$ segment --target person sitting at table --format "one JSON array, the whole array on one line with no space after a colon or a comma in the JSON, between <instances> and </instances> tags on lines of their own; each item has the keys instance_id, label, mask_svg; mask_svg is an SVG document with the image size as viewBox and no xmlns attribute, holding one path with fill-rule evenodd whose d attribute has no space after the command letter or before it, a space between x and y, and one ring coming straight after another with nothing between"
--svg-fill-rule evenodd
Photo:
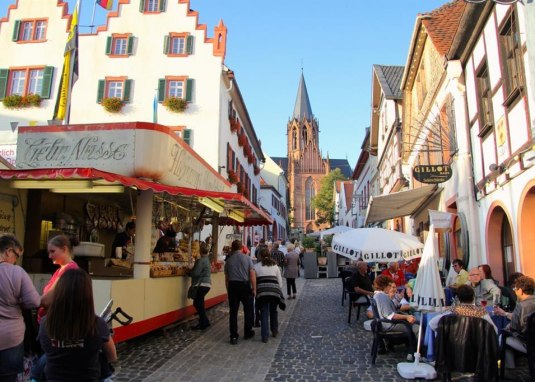
<instances>
[{"instance_id":1,"label":"person sitting at table","mask_svg":"<svg viewBox=\"0 0 535 382\"><path fill-rule=\"evenodd\" d=\"M468 281L468 272L463 268L465 267L464 262L460 259L456 259L452 262L452 266L454 270L457 274L453 283L447 286L450 288L454 290L455 290L462 285L465 285Z\"/></svg>"},{"instance_id":2,"label":"person sitting at table","mask_svg":"<svg viewBox=\"0 0 535 382\"><path fill-rule=\"evenodd\" d=\"M396 284L397 287L403 286L406 282L404 274L399 268L399 263L397 262L393 262L389 263L388 268L384 270L381 274L392 278Z\"/></svg>"},{"instance_id":3,"label":"person sitting at table","mask_svg":"<svg viewBox=\"0 0 535 382\"><path fill-rule=\"evenodd\" d=\"M413 354L416 349L416 336L418 333L419 327L414 316L396 313L395 309L389 294L391 286L394 281L390 276L380 275L375 279L374 284L375 291L373 297L376 303L379 316L386 319L393 320L404 320L411 324L412 333L410 333L411 339L409 343L407 359L409 361L413 361ZM407 326L401 323L392 324L388 323L383 323L382 325L384 330L389 331L407 332Z\"/></svg>"},{"instance_id":4,"label":"person sitting at table","mask_svg":"<svg viewBox=\"0 0 535 382\"><path fill-rule=\"evenodd\" d=\"M365 296L371 297L374 295L372 282L368 274L368 269L367 264L363 261L358 261L355 263L356 269L353 273L349 282L349 288L357 293L359 296L355 302L356 303L363 303L368 301Z\"/></svg>"},{"instance_id":5,"label":"person sitting at table","mask_svg":"<svg viewBox=\"0 0 535 382\"><path fill-rule=\"evenodd\" d=\"M502 309L498 307L494 307L494 314L506 317L511 320L510 324L505 328L514 334L507 337L506 344L516 350L527 353L527 343L521 339L525 334L527 327L527 319L529 315L535 312L535 280L527 276L521 276L516 281L513 289L517 297L517 305L512 313L506 312ZM510 368L514 368L514 357L511 351L507 348L505 362L505 367Z\"/></svg>"},{"instance_id":6,"label":"person sitting at table","mask_svg":"<svg viewBox=\"0 0 535 382\"><path fill-rule=\"evenodd\" d=\"M395 285L395 281L390 284L390 289L388 294L390 297L395 310L398 313L403 314L407 312L411 309L410 305L405 296L403 291ZM367 309L366 314L369 319L373 319L373 310L371 304Z\"/></svg>"},{"instance_id":7,"label":"person sitting at table","mask_svg":"<svg viewBox=\"0 0 535 382\"><path fill-rule=\"evenodd\" d=\"M502 293L501 306L504 310L509 312L514 310L517 302L517 297L513 289L515 286L516 280L520 277L525 276L519 272L515 272L510 274L508 278L505 286L500 288Z\"/></svg>"},{"instance_id":8,"label":"person sitting at table","mask_svg":"<svg viewBox=\"0 0 535 382\"><path fill-rule=\"evenodd\" d=\"M491 268L490 267L488 264L482 264L478 266L478 268L481 274L481 279L484 280L484 279L491 280L498 286L499 286L499 282L493 277Z\"/></svg>"},{"instance_id":9,"label":"person sitting at table","mask_svg":"<svg viewBox=\"0 0 535 382\"><path fill-rule=\"evenodd\" d=\"M469 276L469 280L467 283L467 285L471 286L474 290L476 301L476 305L483 304L485 307L487 303L492 306L495 301L500 301L501 297L501 291L497 285L491 280L481 280L481 273L477 267L473 267L475 268L470 269Z\"/></svg>"},{"instance_id":10,"label":"person sitting at table","mask_svg":"<svg viewBox=\"0 0 535 382\"><path fill-rule=\"evenodd\" d=\"M486 309L475 305L475 294L473 288L468 285L462 285L457 290L457 296L459 300L459 304L451 307L445 312L435 316L430 320L428 324L435 333L437 330L440 319L445 315L454 314L462 316L479 317L489 322L493 327L498 335L498 329L492 320L492 319Z\"/></svg>"}]
</instances>

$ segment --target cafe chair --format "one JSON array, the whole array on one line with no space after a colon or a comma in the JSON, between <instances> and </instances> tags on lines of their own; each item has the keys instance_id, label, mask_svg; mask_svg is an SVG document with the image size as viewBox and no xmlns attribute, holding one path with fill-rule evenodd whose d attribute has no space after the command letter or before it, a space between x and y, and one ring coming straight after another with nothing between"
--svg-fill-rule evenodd
<instances>
[{"instance_id":1,"label":"cafe chair","mask_svg":"<svg viewBox=\"0 0 535 382\"><path fill-rule=\"evenodd\" d=\"M347 298L348 292L346 289L346 283L345 281L347 277L351 277L352 275L352 271L346 270L341 270L339 273L339 277L341 278L342 284L342 300L341 305L344 306L345 299Z\"/></svg>"},{"instance_id":2,"label":"cafe chair","mask_svg":"<svg viewBox=\"0 0 535 382\"><path fill-rule=\"evenodd\" d=\"M498 345L498 338L492 324L479 317L472 317L450 314L442 317L439 322L435 344L436 364L436 370L442 373L443 381L451 381L451 373L454 371L468 373L474 373L481 381L499 380L498 365L499 352Z\"/></svg>"},{"instance_id":3,"label":"cafe chair","mask_svg":"<svg viewBox=\"0 0 535 382\"><path fill-rule=\"evenodd\" d=\"M360 312L361 308L367 309L370 304L370 300L368 296L362 295L357 293L353 290L351 290L351 277L346 277L344 281L344 288L347 294L349 303L348 314L348 324L351 324L351 319L353 308L356 308L357 312L357 322L360 317ZM361 302L356 302L361 297L365 297L365 300Z\"/></svg>"},{"instance_id":4,"label":"cafe chair","mask_svg":"<svg viewBox=\"0 0 535 382\"><path fill-rule=\"evenodd\" d=\"M410 350L413 348L413 337L411 324L410 324L405 320L392 320L384 318L380 318L376 302L372 297L371 304L374 316L371 325L371 329L373 336L373 341L371 349L372 363L374 366L379 350L379 346L384 340L388 340L391 343L405 342ZM393 324L402 324L406 326L406 331L385 330L383 326L384 323Z\"/></svg>"},{"instance_id":5,"label":"cafe chair","mask_svg":"<svg viewBox=\"0 0 535 382\"><path fill-rule=\"evenodd\" d=\"M532 381L535 381L535 313L531 313L527 319L527 326L525 336L521 337L517 336L518 339L526 344L527 352L525 353L516 351L517 353L527 356L529 369ZM508 337L514 336L511 331L504 329L502 332L500 346L500 376L503 380L505 372L505 355L508 348L512 349L506 342Z\"/></svg>"}]
</instances>

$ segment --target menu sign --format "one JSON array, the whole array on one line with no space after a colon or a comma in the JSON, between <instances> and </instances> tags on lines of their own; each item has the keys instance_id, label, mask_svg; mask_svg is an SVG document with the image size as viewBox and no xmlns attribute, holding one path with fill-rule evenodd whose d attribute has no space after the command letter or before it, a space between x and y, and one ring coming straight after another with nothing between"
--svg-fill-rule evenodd
<instances>
[{"instance_id":1,"label":"menu sign","mask_svg":"<svg viewBox=\"0 0 535 382\"><path fill-rule=\"evenodd\" d=\"M14 214L12 202L8 202L0 199L0 233L8 233L13 234L15 233Z\"/></svg>"},{"instance_id":2,"label":"menu sign","mask_svg":"<svg viewBox=\"0 0 535 382\"><path fill-rule=\"evenodd\" d=\"M452 171L450 166L445 164L439 165L421 165L413 167L413 175L416 180L422 183L431 184L443 183L450 179L452 175Z\"/></svg>"}]
</instances>

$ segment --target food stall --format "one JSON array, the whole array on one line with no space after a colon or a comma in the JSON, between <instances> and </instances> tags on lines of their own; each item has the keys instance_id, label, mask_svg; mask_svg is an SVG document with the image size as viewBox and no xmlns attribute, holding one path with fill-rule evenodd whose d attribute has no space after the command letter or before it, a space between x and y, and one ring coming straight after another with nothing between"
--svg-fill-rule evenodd
<instances>
[{"instance_id":1,"label":"food stall","mask_svg":"<svg viewBox=\"0 0 535 382\"><path fill-rule=\"evenodd\" d=\"M241 194L230 192L231 185L167 127L151 123L133 122L127 123L20 127L19 132L16 170L0 170L0 186L8 184L10 189L27 192L26 224L24 228L25 246L24 266L28 272L40 274L53 270L46 255L46 242L49 237L60 232L75 235L82 241L76 253L75 261L92 275L96 309L102 309L110 299L135 319L131 325L116 328L115 340L121 342L169 324L194 313L192 302L185 297L190 280L184 273L193 263L199 244L194 237L203 227L210 227L213 240L211 258L213 266L212 287L206 299L207 308L227 300L221 263L217 261L224 238L219 238L220 227L227 225L250 226L272 224L271 218ZM131 258L116 261L111 250L112 239L130 219L136 221L136 233ZM153 253L159 221L171 221L177 229L185 233L173 252Z\"/></svg>"}]
</instances>

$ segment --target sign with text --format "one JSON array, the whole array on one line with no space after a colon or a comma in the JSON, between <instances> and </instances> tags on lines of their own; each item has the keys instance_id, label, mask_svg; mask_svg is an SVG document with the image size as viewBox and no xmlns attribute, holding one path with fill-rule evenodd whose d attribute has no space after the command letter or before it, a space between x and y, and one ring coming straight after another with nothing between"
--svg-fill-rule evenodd
<instances>
[{"instance_id":1,"label":"sign with text","mask_svg":"<svg viewBox=\"0 0 535 382\"><path fill-rule=\"evenodd\" d=\"M15 219L13 205L12 203L2 199L0 199L0 233L4 233L15 234Z\"/></svg>"},{"instance_id":2,"label":"sign with text","mask_svg":"<svg viewBox=\"0 0 535 382\"><path fill-rule=\"evenodd\" d=\"M4 158L8 163L14 166L15 166L16 160L17 147L16 144L4 144L0 145L0 156Z\"/></svg>"},{"instance_id":3,"label":"sign with text","mask_svg":"<svg viewBox=\"0 0 535 382\"><path fill-rule=\"evenodd\" d=\"M170 133L169 129L164 126L139 122L133 123L81 125L23 127L19 129L19 137L17 145L17 167L21 169L50 168L94 168L127 176L142 178L167 185L215 191L230 191L230 185L181 139Z\"/></svg>"},{"instance_id":4,"label":"sign with text","mask_svg":"<svg viewBox=\"0 0 535 382\"><path fill-rule=\"evenodd\" d=\"M416 180L422 183L431 184L443 183L450 179L452 175L452 171L450 166L446 164L441 164L439 165L418 165L413 168L413 175Z\"/></svg>"}]
</instances>

